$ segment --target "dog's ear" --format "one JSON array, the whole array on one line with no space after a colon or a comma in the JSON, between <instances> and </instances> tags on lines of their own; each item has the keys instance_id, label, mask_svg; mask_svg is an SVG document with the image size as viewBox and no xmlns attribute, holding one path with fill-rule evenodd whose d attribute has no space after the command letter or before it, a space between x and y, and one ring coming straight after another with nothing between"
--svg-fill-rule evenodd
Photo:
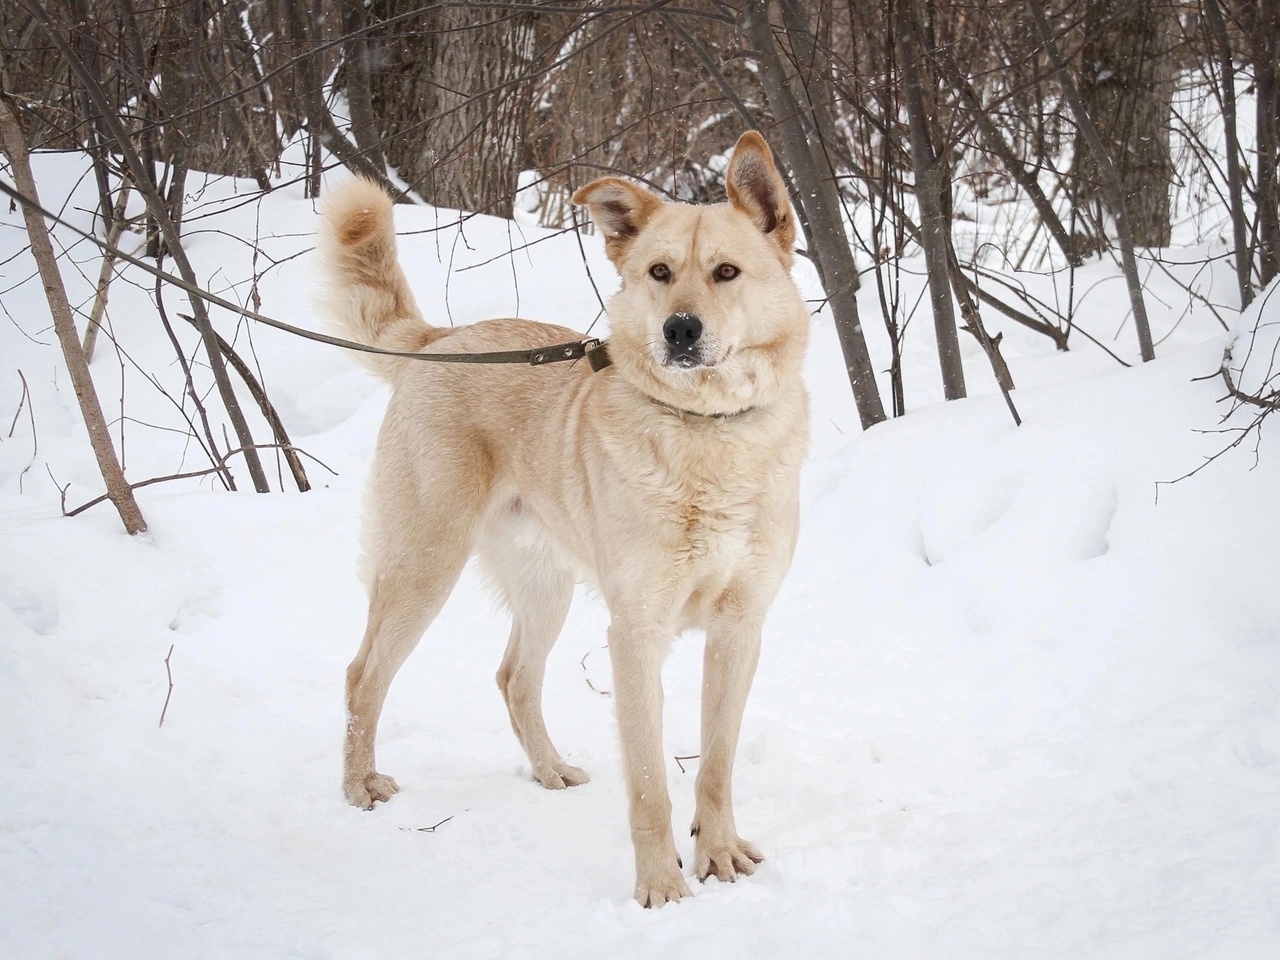
<instances>
[{"instance_id":1,"label":"dog's ear","mask_svg":"<svg viewBox=\"0 0 1280 960\"><path fill-rule=\"evenodd\" d=\"M771 151L764 139L757 131L752 130L743 134L736 144L726 178L726 187L730 204L748 215L761 231L773 239L779 246L784 264L790 265L795 239L795 230L787 190L776 168Z\"/></svg>"},{"instance_id":2,"label":"dog's ear","mask_svg":"<svg viewBox=\"0 0 1280 960\"><path fill-rule=\"evenodd\" d=\"M629 244L640 232L663 202L645 190L617 177L606 177L594 181L578 189L572 196L572 203L587 206L593 219L606 239L606 254L616 263Z\"/></svg>"}]
</instances>

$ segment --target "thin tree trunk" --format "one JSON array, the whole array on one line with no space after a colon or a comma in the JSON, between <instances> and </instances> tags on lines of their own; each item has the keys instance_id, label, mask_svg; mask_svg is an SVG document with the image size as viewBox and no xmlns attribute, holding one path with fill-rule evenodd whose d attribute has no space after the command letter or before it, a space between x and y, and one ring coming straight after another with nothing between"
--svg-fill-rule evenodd
<instances>
[{"instance_id":1,"label":"thin tree trunk","mask_svg":"<svg viewBox=\"0 0 1280 960\"><path fill-rule=\"evenodd\" d=\"M147 525L120 466L79 339L46 224L34 208L24 205L23 211L32 252L41 276L53 321L93 450L107 489L107 494L115 506L129 535L146 532ZM0 137L9 160L16 187L24 195L38 204L38 194L30 168L27 143L17 114L7 94L0 92ZM0 71L4 67L0 56Z\"/></svg>"},{"instance_id":2,"label":"thin tree trunk","mask_svg":"<svg viewBox=\"0 0 1280 960\"><path fill-rule=\"evenodd\" d=\"M723 71L703 45L681 23L677 15L664 12L662 16L672 30L693 54L747 126L754 129L759 127L759 120L743 101L725 75ZM826 283L820 259L816 255L816 246L807 217L799 217L799 224L805 240L805 247L821 285L826 289ZM780 170L789 188L789 194L795 203L798 193L790 170L784 162Z\"/></svg>"},{"instance_id":3,"label":"thin tree trunk","mask_svg":"<svg viewBox=\"0 0 1280 960\"><path fill-rule=\"evenodd\" d=\"M933 145L926 114L920 77L923 67L918 37L914 35L918 21L910 0L898 0L896 26L901 74L904 78L916 196L920 211L922 248L924 253L945 398L949 400L965 398L966 389L948 267L948 253L950 226L943 200L943 190L950 188Z\"/></svg>"},{"instance_id":4,"label":"thin tree trunk","mask_svg":"<svg viewBox=\"0 0 1280 960\"><path fill-rule=\"evenodd\" d=\"M1122 257L1122 263L1143 362L1154 359L1154 347L1142 293L1123 189L1119 176L1086 109L1058 48L1045 17L1041 0L1027 0L1043 46L1060 84L1063 95L1094 158L1114 216Z\"/></svg>"},{"instance_id":5,"label":"thin tree trunk","mask_svg":"<svg viewBox=\"0 0 1280 960\"><path fill-rule=\"evenodd\" d=\"M110 229L106 239L108 249L104 252L94 301L83 339L83 348L87 362L92 362L101 322L106 306L116 258L115 251L120 241L126 220L125 211L130 190L127 183L122 183L118 197L114 205Z\"/></svg>"},{"instance_id":6,"label":"thin tree trunk","mask_svg":"<svg viewBox=\"0 0 1280 960\"><path fill-rule=\"evenodd\" d=\"M802 213L808 220L815 245L814 256L820 259L827 293L863 429L886 419L858 314L856 295L858 275L845 231L833 173L824 151L815 148L816 131L807 129L802 110L789 88L768 17L768 0L750 0L744 6L738 29L753 46L765 92L781 135L776 144L793 177Z\"/></svg>"},{"instance_id":7,"label":"thin tree trunk","mask_svg":"<svg viewBox=\"0 0 1280 960\"><path fill-rule=\"evenodd\" d=\"M1280 185L1277 181L1277 165L1280 161L1280 87L1277 76L1277 32L1280 28L1280 0L1257 0L1250 5L1253 18L1253 62L1254 66L1257 134L1257 164L1256 168L1259 260L1262 287L1267 286L1280 271Z\"/></svg>"},{"instance_id":8,"label":"thin tree trunk","mask_svg":"<svg viewBox=\"0 0 1280 960\"><path fill-rule=\"evenodd\" d=\"M100 132L99 119L91 101L86 97L84 108L86 119L86 145L93 162L93 167L99 195L99 213L103 221L103 232L109 235L115 227L112 215L113 206L110 193L107 165L107 150ZM73 0L75 15L86 23L89 19L89 7L88 0ZM100 67L96 51L85 51L85 58L91 70L98 74ZM86 348L87 353L92 353Z\"/></svg>"},{"instance_id":9,"label":"thin tree trunk","mask_svg":"<svg viewBox=\"0 0 1280 960\"><path fill-rule=\"evenodd\" d=\"M364 3L348 2L343 5L343 28L346 35L342 45L346 75L346 89L351 115L351 130L357 144L372 165L380 169L386 169L371 97L369 44L367 35L355 33L368 25L368 11Z\"/></svg>"},{"instance_id":10,"label":"thin tree trunk","mask_svg":"<svg viewBox=\"0 0 1280 960\"><path fill-rule=\"evenodd\" d=\"M379 183L385 190L398 195L399 191L389 182L382 164L375 164L366 153L351 143L337 127L324 100L323 89L324 80L323 65L318 51L319 39L313 31L319 30L320 22L316 15L308 18L302 2L288 4L291 27L297 37L296 44L301 58L302 90L297 91L306 117L308 133L311 138L312 169L310 173L309 192L312 197L318 196L320 188L320 163L319 148L322 144L353 172Z\"/></svg>"},{"instance_id":11,"label":"thin tree trunk","mask_svg":"<svg viewBox=\"0 0 1280 960\"><path fill-rule=\"evenodd\" d=\"M1235 75L1228 33L1219 0L1204 0L1204 7L1212 44L1218 57L1220 91L1226 147L1228 189L1236 264L1236 270L1242 310L1252 302L1252 259L1249 249L1246 218L1243 200L1243 183L1237 127L1237 109L1235 93Z\"/></svg>"}]
</instances>

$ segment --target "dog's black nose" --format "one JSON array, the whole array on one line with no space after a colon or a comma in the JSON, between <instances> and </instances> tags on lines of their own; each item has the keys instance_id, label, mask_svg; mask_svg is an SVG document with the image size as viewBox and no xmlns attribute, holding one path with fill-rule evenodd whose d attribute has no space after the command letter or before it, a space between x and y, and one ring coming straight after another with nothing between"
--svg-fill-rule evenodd
<instances>
[{"instance_id":1,"label":"dog's black nose","mask_svg":"<svg viewBox=\"0 0 1280 960\"><path fill-rule=\"evenodd\" d=\"M677 313L669 317L664 324L663 331L665 339L671 349L677 352L686 352L697 343L702 334L703 326L699 318L695 315L687 313Z\"/></svg>"}]
</instances>

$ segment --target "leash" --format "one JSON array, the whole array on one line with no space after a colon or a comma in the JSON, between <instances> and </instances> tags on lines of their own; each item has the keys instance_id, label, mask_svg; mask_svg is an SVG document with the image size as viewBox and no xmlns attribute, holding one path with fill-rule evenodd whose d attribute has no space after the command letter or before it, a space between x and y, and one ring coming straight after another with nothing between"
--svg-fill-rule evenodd
<instances>
[{"instance_id":1,"label":"leash","mask_svg":"<svg viewBox=\"0 0 1280 960\"><path fill-rule=\"evenodd\" d=\"M489 364L523 364L531 366L587 358L592 370L598 372L611 364L607 342L596 338L523 350L457 354L441 353L418 353L387 350L370 345L344 339L294 326L241 306L203 289L125 252L80 229L0 180L0 192L22 205L38 212L45 218L93 244L105 252L214 305L280 330L309 340L360 352L434 362Z\"/></svg>"}]
</instances>

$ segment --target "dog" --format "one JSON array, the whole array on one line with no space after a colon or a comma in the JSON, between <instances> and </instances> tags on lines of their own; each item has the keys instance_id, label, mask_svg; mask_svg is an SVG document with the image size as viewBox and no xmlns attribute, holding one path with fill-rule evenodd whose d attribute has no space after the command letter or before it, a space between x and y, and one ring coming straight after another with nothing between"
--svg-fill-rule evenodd
<instances>
[{"instance_id":1,"label":"dog","mask_svg":"<svg viewBox=\"0 0 1280 960\"><path fill-rule=\"evenodd\" d=\"M635 899L651 908L690 895L674 840L662 742L661 665L676 635L695 627L705 631L700 770L696 780L695 875L728 881L753 873L764 856L738 834L732 804L731 775L745 702L756 670L764 618L790 564L797 538L799 474L808 443L808 396L801 377L810 317L790 273L795 234L789 197L765 140L753 130L739 138L726 173L728 202L704 206L668 202L625 180L606 176L576 190L572 202L587 207L622 283L608 304L610 365L596 373L584 361L529 367L422 362L410 358L360 354L393 387L368 481L364 541L369 620L347 676L343 788L348 802L366 809L398 792L397 783L375 767L375 734L389 684L449 596L470 556L477 555L513 618L510 636L496 679L535 778L550 790L584 784L588 774L564 760L547 733L541 706L545 661L562 628L580 574L595 585L611 612L608 640L635 858ZM572 329L520 319L494 319L452 329L424 322L397 258L391 201L379 187L359 179L335 190L322 211L319 248L329 287L322 307L341 333L364 344L405 353L470 353L527 349L583 339Z\"/></svg>"}]
</instances>

